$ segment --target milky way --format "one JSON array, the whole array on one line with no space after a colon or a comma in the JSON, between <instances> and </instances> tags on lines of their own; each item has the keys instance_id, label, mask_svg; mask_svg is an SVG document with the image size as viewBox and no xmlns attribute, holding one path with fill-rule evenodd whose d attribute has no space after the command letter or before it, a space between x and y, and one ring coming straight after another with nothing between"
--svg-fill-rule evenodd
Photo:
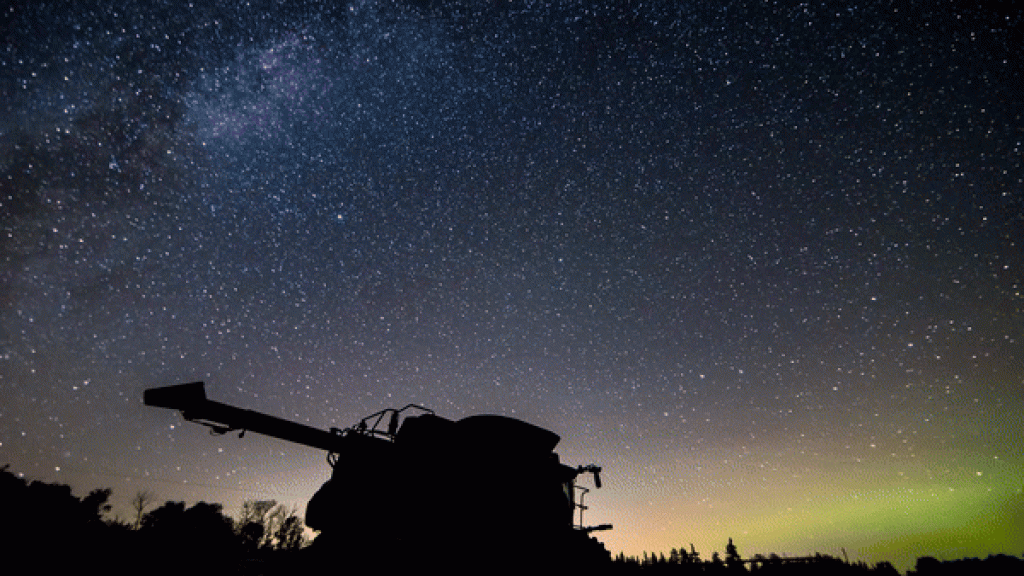
<instances>
[{"instance_id":1,"label":"milky way","mask_svg":"<svg viewBox=\"0 0 1024 576\"><path fill-rule=\"evenodd\" d=\"M919 554L950 558L1024 550L1022 377L1021 12L1007 9L938 10L873 3L758 7L667 2L380 2L165 6L157 1L73 9L19 2L3 13L0 142L0 460L27 477L114 488L122 516L134 491L148 488L162 497L225 502L230 511L246 498L264 497L302 504L330 472L319 453L265 438L212 438L169 413L140 406L146 387L205 379L211 397L323 427L346 426L383 407L418 402L452 418L487 411L516 416L559 432L563 461L603 463L607 485L589 496L588 522L616 524L602 538L613 552L664 551L693 542L708 555L734 537L742 554L825 552L904 566Z\"/></svg>"}]
</instances>

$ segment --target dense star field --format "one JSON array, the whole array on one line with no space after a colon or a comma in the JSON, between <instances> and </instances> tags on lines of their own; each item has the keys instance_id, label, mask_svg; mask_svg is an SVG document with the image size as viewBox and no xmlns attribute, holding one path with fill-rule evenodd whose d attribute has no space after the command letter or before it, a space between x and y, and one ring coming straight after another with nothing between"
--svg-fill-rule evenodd
<instances>
[{"instance_id":1,"label":"dense star field","mask_svg":"<svg viewBox=\"0 0 1024 576\"><path fill-rule=\"evenodd\" d=\"M162 499L222 501L229 512L251 497L303 504L331 471L320 452L256 435L214 437L170 412L141 406L144 388L205 379L211 398L322 427L344 427L381 408L418 402L452 419L486 411L518 417L560 433L563 462L603 464L605 486L588 495L587 524L614 523L601 537L612 553L638 554L694 544L706 558L733 537L742 555L825 553L905 567L920 555L950 558L1024 552L1024 384L1021 11L891 3L477 2L228 2L20 3L3 8L0 67L0 462L29 477L114 490L115 511L127 518L131 494L148 488ZM496 472L497 522L502 492L516 489Z\"/></svg>"}]
</instances>

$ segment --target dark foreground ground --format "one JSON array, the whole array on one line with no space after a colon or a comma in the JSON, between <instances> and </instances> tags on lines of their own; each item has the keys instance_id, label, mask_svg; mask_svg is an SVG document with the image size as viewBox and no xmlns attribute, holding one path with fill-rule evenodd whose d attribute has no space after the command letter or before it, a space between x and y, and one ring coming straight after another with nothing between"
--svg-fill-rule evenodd
<instances>
[{"instance_id":1,"label":"dark foreground ground","mask_svg":"<svg viewBox=\"0 0 1024 576\"><path fill-rule=\"evenodd\" d=\"M110 518L110 489L98 489L78 498L67 485L26 480L0 466L0 501L4 502L4 517L0 525L0 572L8 574L80 574L86 572L102 575L193 576L211 575L265 576L307 574L414 574L418 573L471 574L583 574L590 576L629 574L672 574L706 576L903 576L888 562L869 565L824 555L803 558L761 557L742 559L730 540L724 560L716 553L706 560L696 552L675 551L636 558L600 554L583 558L569 554L537 558L507 542L495 542L492 550L463 550L455 538L444 551L412 546L377 546L375 550L345 540L306 542L301 517L279 507L266 506L259 515L233 519L224 514L221 505L200 502L188 507L179 501L139 510L134 519ZM1024 558L1005 555L945 561L923 556L905 576L1017 576L1024 573Z\"/></svg>"}]
</instances>

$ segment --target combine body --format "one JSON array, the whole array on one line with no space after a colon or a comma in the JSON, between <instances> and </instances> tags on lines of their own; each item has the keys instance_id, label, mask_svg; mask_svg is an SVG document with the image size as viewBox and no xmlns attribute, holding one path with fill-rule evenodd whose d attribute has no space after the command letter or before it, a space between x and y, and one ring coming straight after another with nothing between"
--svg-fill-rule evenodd
<instances>
[{"instance_id":1,"label":"combine body","mask_svg":"<svg viewBox=\"0 0 1024 576\"><path fill-rule=\"evenodd\" d=\"M606 548L589 534L612 526L583 527L582 522L584 488L575 484L580 474L593 473L596 486L600 488L600 468L594 465L572 467L561 463L554 449L561 438L553 432L516 419L494 415L476 415L453 422L419 406L380 411L349 428L326 431L206 399L202 382L146 390L144 400L147 405L179 410L184 418L210 427L214 432L251 431L327 450L333 476L314 494L306 509L306 525L320 532L311 549L349 565L364 567L389 566L393 569L420 567L493 567L497 563L507 569L553 568L558 569L594 568L611 560Z\"/></svg>"}]
</instances>

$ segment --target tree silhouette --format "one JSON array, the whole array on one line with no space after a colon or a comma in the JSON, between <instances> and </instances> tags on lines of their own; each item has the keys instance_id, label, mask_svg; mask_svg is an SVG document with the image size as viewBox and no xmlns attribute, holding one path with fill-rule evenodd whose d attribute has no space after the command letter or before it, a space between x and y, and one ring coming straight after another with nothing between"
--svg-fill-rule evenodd
<instances>
[{"instance_id":1,"label":"tree silhouette","mask_svg":"<svg viewBox=\"0 0 1024 576\"><path fill-rule=\"evenodd\" d=\"M159 507L148 513L144 516L141 524L142 528L150 532L156 532L169 535L180 528L183 521L185 509L185 503L182 501L168 501Z\"/></svg>"},{"instance_id":2,"label":"tree silhouette","mask_svg":"<svg viewBox=\"0 0 1024 576\"><path fill-rule=\"evenodd\" d=\"M240 539L242 545L247 552L254 552L259 548L262 541L265 530L263 524L260 522L250 520L240 524L237 529L237 533Z\"/></svg>"},{"instance_id":3,"label":"tree silhouette","mask_svg":"<svg viewBox=\"0 0 1024 576\"><path fill-rule=\"evenodd\" d=\"M275 534L275 547L280 550L296 550L302 547L304 543L304 525L302 521L296 514L293 509L285 518L279 527Z\"/></svg>"},{"instance_id":4,"label":"tree silhouette","mask_svg":"<svg viewBox=\"0 0 1024 576\"><path fill-rule=\"evenodd\" d=\"M294 511L270 501L257 501L243 507L248 521L243 526L255 526L260 534L253 541L270 543L244 555L242 530L224 514L221 505L201 501L189 507L182 501L167 502L144 515L135 530L127 523L109 520L111 489L94 489L81 499L67 485L20 479L5 466L0 467L0 497L7 503L8 521L0 524L4 573L71 573L101 567L103 574L145 574L154 576L190 574L291 574L358 567L360 561L328 548L325 556L314 556L302 549L304 524ZM691 543L689 554L684 547L668 553L643 552L643 561L618 553L614 562L605 568L585 571L591 574L628 574L638 570L651 573L725 575L738 570L747 571L731 537L722 559L717 551L705 562ZM783 557L755 554L751 571L763 576L901 576L890 561L869 565L821 554L808 557ZM1008 576L1022 573L1024 559L1001 555L942 561L930 556L921 557L906 576ZM488 554L472 554L472 568L480 573L508 573L507 551L496 549ZM465 559L458 549L433 551L435 565L442 565L445 558L455 565ZM387 570L390 558L373 557L364 567ZM264 534L268 518L273 529Z\"/></svg>"},{"instance_id":5,"label":"tree silhouette","mask_svg":"<svg viewBox=\"0 0 1024 576\"><path fill-rule=\"evenodd\" d=\"M7 465L0 468L0 497L5 503L9 520L0 524L0 540L5 551L5 567L16 573L26 569L44 567L49 572L68 571L76 565L97 561L103 554L101 550L110 533L103 517L112 509L108 502L112 492L110 489L95 489L83 498L76 497L69 486L57 483L48 483L37 481L27 482L11 473ZM61 550L61 554L52 554L55 549Z\"/></svg>"},{"instance_id":6,"label":"tree silhouette","mask_svg":"<svg viewBox=\"0 0 1024 576\"><path fill-rule=\"evenodd\" d=\"M737 548L733 542L733 539L730 537L726 546L726 558L725 560L727 568L731 571L745 571L743 561L738 552Z\"/></svg>"},{"instance_id":7,"label":"tree silhouette","mask_svg":"<svg viewBox=\"0 0 1024 576\"><path fill-rule=\"evenodd\" d=\"M142 520L146 509L150 507L155 501L155 495L151 492L147 490L139 490L134 494L132 501L132 507L136 514L134 525L134 529L138 530L141 526Z\"/></svg>"},{"instance_id":8,"label":"tree silhouette","mask_svg":"<svg viewBox=\"0 0 1024 576\"><path fill-rule=\"evenodd\" d=\"M875 565L872 571L876 574L880 576L899 576L899 571L895 568L891 562L886 561L882 561Z\"/></svg>"},{"instance_id":9,"label":"tree silhouette","mask_svg":"<svg viewBox=\"0 0 1024 576\"><path fill-rule=\"evenodd\" d=\"M279 504L274 500L251 500L243 502L236 526L237 533L247 551L251 552L261 549L299 549L303 543L304 522L298 517L295 507L289 508Z\"/></svg>"},{"instance_id":10,"label":"tree silhouette","mask_svg":"<svg viewBox=\"0 0 1024 576\"><path fill-rule=\"evenodd\" d=\"M708 570L717 574L722 573L725 569L725 564L717 551L712 553L712 557L709 563Z\"/></svg>"},{"instance_id":11,"label":"tree silhouette","mask_svg":"<svg viewBox=\"0 0 1024 576\"><path fill-rule=\"evenodd\" d=\"M241 549L231 519L222 513L222 505L199 502L188 508L182 501L169 501L144 516L140 532L144 553L137 561L146 563L146 571L159 574L177 574L196 571L195 559L202 559L203 572L228 571L231 566L237 565L241 557Z\"/></svg>"}]
</instances>

